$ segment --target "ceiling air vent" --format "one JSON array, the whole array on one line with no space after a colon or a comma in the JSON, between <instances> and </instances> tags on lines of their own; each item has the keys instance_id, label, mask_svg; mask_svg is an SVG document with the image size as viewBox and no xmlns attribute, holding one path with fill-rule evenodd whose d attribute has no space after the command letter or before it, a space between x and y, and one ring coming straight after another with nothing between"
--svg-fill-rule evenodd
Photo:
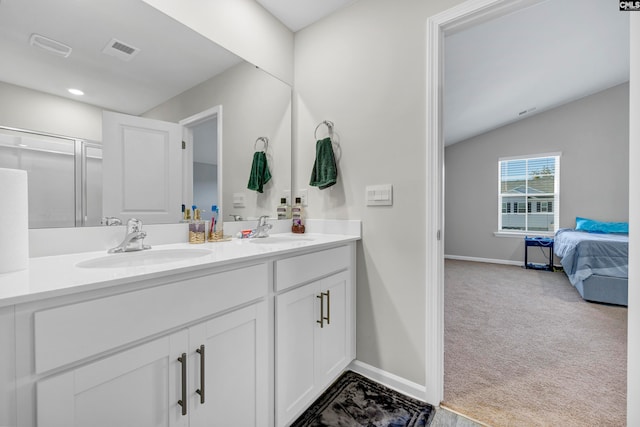
<instances>
[{"instance_id":1,"label":"ceiling air vent","mask_svg":"<svg viewBox=\"0 0 640 427\"><path fill-rule=\"evenodd\" d=\"M69 46L57 41L38 34L33 33L30 38L30 42L31 46L37 47L52 53L67 58L71 53L73 49Z\"/></svg>"},{"instance_id":2,"label":"ceiling air vent","mask_svg":"<svg viewBox=\"0 0 640 427\"><path fill-rule=\"evenodd\" d=\"M140 52L140 49L134 47L116 39L112 39L105 47L102 52L108 55L113 56L125 61L129 61Z\"/></svg>"}]
</instances>

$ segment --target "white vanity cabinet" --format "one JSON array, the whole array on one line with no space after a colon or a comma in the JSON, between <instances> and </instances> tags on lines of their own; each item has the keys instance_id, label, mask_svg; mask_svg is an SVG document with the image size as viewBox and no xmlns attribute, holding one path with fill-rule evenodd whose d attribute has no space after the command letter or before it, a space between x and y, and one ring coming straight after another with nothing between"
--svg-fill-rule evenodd
<instances>
[{"instance_id":1,"label":"white vanity cabinet","mask_svg":"<svg viewBox=\"0 0 640 427\"><path fill-rule=\"evenodd\" d=\"M188 347L188 337L184 331L130 349L90 364L69 370L61 374L38 381L37 386L37 418L39 427L86 426L104 427L121 426L187 426L188 424L181 414L181 407L175 403L181 398L181 364L176 360Z\"/></svg>"},{"instance_id":2,"label":"white vanity cabinet","mask_svg":"<svg viewBox=\"0 0 640 427\"><path fill-rule=\"evenodd\" d=\"M267 302L262 302L254 305L211 320L192 328L190 341L205 347L204 360L199 352L197 359L197 366L191 378L199 390L205 385L204 399L201 393L192 396L192 401L195 406L191 416L190 426L233 426L264 427L270 425L269 421L272 416L268 406L270 361L273 359L268 355L269 341L267 310ZM204 368L205 375L201 376Z\"/></svg>"},{"instance_id":3,"label":"white vanity cabinet","mask_svg":"<svg viewBox=\"0 0 640 427\"><path fill-rule=\"evenodd\" d=\"M276 426L285 426L304 410L344 369L355 357L354 328L354 284L352 279L353 269L353 250L351 245L277 261L276 266L276 289L284 289L276 298Z\"/></svg>"},{"instance_id":4,"label":"white vanity cabinet","mask_svg":"<svg viewBox=\"0 0 640 427\"><path fill-rule=\"evenodd\" d=\"M100 360L42 380L37 383L37 418L39 427L177 426L268 426L267 398L268 394L267 319L266 302L261 302L198 324L186 329L115 354Z\"/></svg>"},{"instance_id":5,"label":"white vanity cabinet","mask_svg":"<svg viewBox=\"0 0 640 427\"><path fill-rule=\"evenodd\" d=\"M35 371L26 377L34 383L33 403L21 407L33 407L37 421L23 424L41 427L130 426L217 426L238 425L260 427L269 427L269 374L273 358L269 356L269 321L267 300L270 269L267 262L212 274L204 274L130 292L84 300L35 311L27 318L33 318Z\"/></svg>"},{"instance_id":6,"label":"white vanity cabinet","mask_svg":"<svg viewBox=\"0 0 640 427\"><path fill-rule=\"evenodd\" d=\"M16 425L15 377L15 343L16 339L15 332L15 319L13 307L0 307L0 426L12 426Z\"/></svg>"},{"instance_id":7,"label":"white vanity cabinet","mask_svg":"<svg viewBox=\"0 0 640 427\"><path fill-rule=\"evenodd\" d=\"M263 427L286 426L302 413L355 358L355 270L356 238L324 237L316 235L314 245L274 247L234 241L216 247L220 257L233 252L233 258L160 269L153 268L88 273L75 267L79 256L34 260L26 284L44 288L41 292L9 304L6 296L0 303L0 426L41 427L179 427L222 426ZM59 281L54 290L46 288L50 270ZM57 269L55 263L75 262Z\"/></svg>"}]
</instances>

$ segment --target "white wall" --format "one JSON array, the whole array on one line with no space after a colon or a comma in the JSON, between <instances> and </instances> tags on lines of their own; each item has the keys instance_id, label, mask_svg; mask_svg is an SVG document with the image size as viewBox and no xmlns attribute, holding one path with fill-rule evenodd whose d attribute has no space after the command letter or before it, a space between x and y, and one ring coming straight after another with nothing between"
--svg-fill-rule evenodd
<instances>
[{"instance_id":1,"label":"white wall","mask_svg":"<svg viewBox=\"0 0 640 427\"><path fill-rule=\"evenodd\" d=\"M363 224L363 239L358 249L357 290L357 356L359 360L419 384L425 384L425 204L426 48L426 19L458 3L450 0L429 1L419 0L363 0L295 34L294 163L295 188L309 188L308 218L361 219ZM336 141L339 145L339 177L336 186L323 190L308 186L315 150L314 129L323 119L335 122ZM392 184L394 205L390 207L365 207L365 185Z\"/></svg>"},{"instance_id":2,"label":"white wall","mask_svg":"<svg viewBox=\"0 0 640 427\"><path fill-rule=\"evenodd\" d=\"M507 238L494 236L498 226L498 165L498 158L502 157L560 152L560 228L571 228L575 226L575 217L579 216L608 221L627 221L629 201L629 170L627 161L629 153L629 84L623 84L447 147L445 153L445 254L458 256L523 262L524 246L522 238Z\"/></svg>"},{"instance_id":3,"label":"white wall","mask_svg":"<svg viewBox=\"0 0 640 427\"><path fill-rule=\"evenodd\" d=\"M143 115L147 117L175 122L222 104L222 149L223 157L219 165L222 169L222 206L224 221L229 220L229 214L239 214L245 218L266 215L275 216L277 206L282 193L291 188L291 90L289 86L247 63L243 62L219 75L177 96ZM269 146L267 156L272 178L262 194L247 189L256 139L262 136L269 137ZM233 193L244 193L246 201L245 208L233 208ZM255 148L262 149L262 143L258 143Z\"/></svg>"},{"instance_id":4,"label":"white wall","mask_svg":"<svg viewBox=\"0 0 640 427\"><path fill-rule=\"evenodd\" d=\"M0 81L0 125L25 129L98 141L102 141L102 109L88 104L5 83Z\"/></svg>"},{"instance_id":5,"label":"white wall","mask_svg":"<svg viewBox=\"0 0 640 427\"><path fill-rule=\"evenodd\" d=\"M193 0L143 0L147 3L191 28L235 54L290 84L293 82L293 33L257 3L253 0L209 0L205 1Z\"/></svg>"}]
</instances>

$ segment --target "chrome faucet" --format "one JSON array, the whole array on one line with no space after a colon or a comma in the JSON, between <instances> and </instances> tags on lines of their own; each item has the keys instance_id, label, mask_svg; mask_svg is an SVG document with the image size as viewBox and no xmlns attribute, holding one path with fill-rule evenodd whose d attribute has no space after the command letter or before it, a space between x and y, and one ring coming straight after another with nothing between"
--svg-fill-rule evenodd
<instances>
[{"instance_id":1,"label":"chrome faucet","mask_svg":"<svg viewBox=\"0 0 640 427\"><path fill-rule=\"evenodd\" d=\"M259 217L257 227L250 232L249 238L259 238L268 237L268 231L272 228L272 224L267 223L268 215L264 215Z\"/></svg>"},{"instance_id":2,"label":"chrome faucet","mask_svg":"<svg viewBox=\"0 0 640 427\"><path fill-rule=\"evenodd\" d=\"M149 249L152 247L144 244L143 240L146 236L146 232L141 230L142 226L142 221L134 218L132 218L127 221L127 231L124 240L117 246L108 250L108 253L117 253L144 250Z\"/></svg>"},{"instance_id":3,"label":"chrome faucet","mask_svg":"<svg viewBox=\"0 0 640 427\"><path fill-rule=\"evenodd\" d=\"M103 217L101 220L101 225L108 226L115 226L122 225L122 221L119 218L115 217Z\"/></svg>"}]
</instances>

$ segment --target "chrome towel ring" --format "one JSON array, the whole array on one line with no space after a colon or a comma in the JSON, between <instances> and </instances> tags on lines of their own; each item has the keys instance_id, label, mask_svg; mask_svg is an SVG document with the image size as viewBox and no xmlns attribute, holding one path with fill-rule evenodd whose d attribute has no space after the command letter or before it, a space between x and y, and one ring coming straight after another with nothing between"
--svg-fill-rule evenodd
<instances>
[{"instance_id":1,"label":"chrome towel ring","mask_svg":"<svg viewBox=\"0 0 640 427\"><path fill-rule=\"evenodd\" d=\"M316 126L314 133L314 137L316 141L317 139L318 141L317 132L320 127L320 126L325 125L328 129L329 137L332 138L333 136L333 131L334 123L330 121L326 120L324 120Z\"/></svg>"},{"instance_id":2,"label":"chrome towel ring","mask_svg":"<svg viewBox=\"0 0 640 427\"><path fill-rule=\"evenodd\" d=\"M263 142L263 149L262 151L266 152L268 148L268 144L269 140L267 137L261 137L257 138L254 144L254 151L256 151L258 142Z\"/></svg>"}]
</instances>

